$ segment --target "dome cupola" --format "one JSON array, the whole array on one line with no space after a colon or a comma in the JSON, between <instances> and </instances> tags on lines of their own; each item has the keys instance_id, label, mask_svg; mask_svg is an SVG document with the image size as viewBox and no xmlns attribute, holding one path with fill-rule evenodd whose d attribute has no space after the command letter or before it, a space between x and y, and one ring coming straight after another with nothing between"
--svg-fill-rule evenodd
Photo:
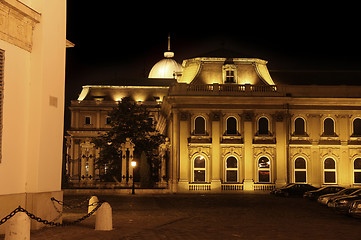
<instances>
[{"instance_id":1,"label":"dome cupola","mask_svg":"<svg viewBox=\"0 0 361 240\"><path fill-rule=\"evenodd\" d=\"M168 36L168 51L164 52L164 59L161 60L154 65L151 70L149 74L148 78L167 79L173 79L177 77L182 71L182 66L173 59L175 53L170 51L170 36Z\"/></svg>"}]
</instances>

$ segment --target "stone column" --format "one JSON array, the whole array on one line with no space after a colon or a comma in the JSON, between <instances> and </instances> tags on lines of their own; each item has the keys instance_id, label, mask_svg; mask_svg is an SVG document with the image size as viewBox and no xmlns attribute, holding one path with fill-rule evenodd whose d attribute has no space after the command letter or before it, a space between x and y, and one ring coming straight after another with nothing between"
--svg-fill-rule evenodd
<instances>
[{"instance_id":1,"label":"stone column","mask_svg":"<svg viewBox=\"0 0 361 240\"><path fill-rule=\"evenodd\" d=\"M171 138L172 144L171 159L170 180L170 188L172 192L176 192L177 190L177 184L178 176L180 148L179 139L180 130L179 127L180 124L179 119L179 112L175 110L173 110L172 115L172 140Z\"/></svg>"},{"instance_id":2,"label":"stone column","mask_svg":"<svg viewBox=\"0 0 361 240\"><path fill-rule=\"evenodd\" d=\"M285 121L287 121L285 113L280 112L275 114L274 119L276 123L276 127L275 131L276 137L276 160L275 158L272 165L276 165L276 180L275 182L277 188L286 184L287 176L287 144L286 140L288 132L287 132L285 124L286 124Z\"/></svg>"},{"instance_id":3,"label":"stone column","mask_svg":"<svg viewBox=\"0 0 361 240\"><path fill-rule=\"evenodd\" d=\"M220 131L221 133L220 124L220 119L221 113L219 112L213 112L211 117L212 119L212 155L211 168L209 172L212 175L210 176L211 182L211 187L212 191L221 191L221 180L222 162L220 150Z\"/></svg>"},{"instance_id":4,"label":"stone column","mask_svg":"<svg viewBox=\"0 0 361 240\"><path fill-rule=\"evenodd\" d=\"M244 190L253 190L254 184L254 169L255 163L253 153L253 134L254 136L253 125L254 116L253 112L246 112L243 114L244 122L244 166L245 180L244 178L243 186Z\"/></svg>"},{"instance_id":5,"label":"stone column","mask_svg":"<svg viewBox=\"0 0 361 240\"><path fill-rule=\"evenodd\" d=\"M185 112L181 112L180 115L180 128L181 130L179 134L180 134L179 140L180 152L179 151L180 157L179 164L180 172L180 177L178 185L179 189L183 191L188 191L189 187L190 177L190 160L188 154L188 140L190 133L190 127L189 114Z\"/></svg>"}]
</instances>

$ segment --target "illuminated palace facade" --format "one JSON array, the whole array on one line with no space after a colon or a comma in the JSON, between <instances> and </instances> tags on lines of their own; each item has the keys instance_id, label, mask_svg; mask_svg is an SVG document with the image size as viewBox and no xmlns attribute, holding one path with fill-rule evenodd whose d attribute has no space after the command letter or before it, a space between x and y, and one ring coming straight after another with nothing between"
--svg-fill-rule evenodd
<instances>
[{"instance_id":1,"label":"illuminated palace facade","mask_svg":"<svg viewBox=\"0 0 361 240\"><path fill-rule=\"evenodd\" d=\"M122 97L132 97L134 101L149 107L157 123L157 128L170 139L161 147L164 158L162 162L160 182L168 186L169 192L195 192L199 191L218 192L252 190L268 190L291 182L311 184L315 186L332 185L350 186L361 185L361 87L348 86L277 85L273 80L267 68L267 61L255 58L243 58L230 51L220 50L186 60L180 65L172 58L174 54L169 51L165 53L165 58L153 66L148 78L138 83L116 86L84 86L78 100L72 101L71 110L71 128L68 132L68 173L72 182L97 186L100 172L94 168L94 160L99 152L91 142L91 138L107 130L109 121L108 113Z\"/></svg>"}]
</instances>

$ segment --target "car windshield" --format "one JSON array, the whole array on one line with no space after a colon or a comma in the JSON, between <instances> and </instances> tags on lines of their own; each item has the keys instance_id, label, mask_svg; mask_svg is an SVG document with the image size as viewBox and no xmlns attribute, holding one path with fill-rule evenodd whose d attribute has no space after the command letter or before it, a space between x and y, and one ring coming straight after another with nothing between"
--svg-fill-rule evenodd
<instances>
[{"instance_id":1,"label":"car windshield","mask_svg":"<svg viewBox=\"0 0 361 240\"><path fill-rule=\"evenodd\" d=\"M294 183L289 183L281 187L279 188L282 189L288 188L296 184Z\"/></svg>"},{"instance_id":2,"label":"car windshield","mask_svg":"<svg viewBox=\"0 0 361 240\"><path fill-rule=\"evenodd\" d=\"M359 189L357 189L350 194L351 195L360 195L361 193L361 188Z\"/></svg>"},{"instance_id":3,"label":"car windshield","mask_svg":"<svg viewBox=\"0 0 361 240\"><path fill-rule=\"evenodd\" d=\"M328 188L327 185L326 187L322 187L316 190L311 191L313 192L320 192Z\"/></svg>"},{"instance_id":4,"label":"car windshield","mask_svg":"<svg viewBox=\"0 0 361 240\"><path fill-rule=\"evenodd\" d=\"M351 194L359 189L350 188L348 189L344 189L338 192L337 191L337 195L347 195Z\"/></svg>"}]
</instances>

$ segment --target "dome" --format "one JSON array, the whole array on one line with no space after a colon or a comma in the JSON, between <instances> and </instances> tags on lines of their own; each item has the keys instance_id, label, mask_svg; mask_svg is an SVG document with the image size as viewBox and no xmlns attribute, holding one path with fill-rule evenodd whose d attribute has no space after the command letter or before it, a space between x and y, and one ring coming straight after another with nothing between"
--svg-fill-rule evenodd
<instances>
[{"instance_id":1,"label":"dome","mask_svg":"<svg viewBox=\"0 0 361 240\"><path fill-rule=\"evenodd\" d=\"M182 72L182 66L173 59L169 58L164 58L155 64L152 68L149 74L148 78L157 78L174 79L176 73Z\"/></svg>"},{"instance_id":2,"label":"dome","mask_svg":"<svg viewBox=\"0 0 361 240\"><path fill-rule=\"evenodd\" d=\"M168 51L164 52L164 56L165 58L156 63L152 68L149 74L148 78L167 79L175 79L182 71L182 66L173 59L172 59L174 56L174 52L170 52L170 36L168 36Z\"/></svg>"}]
</instances>

